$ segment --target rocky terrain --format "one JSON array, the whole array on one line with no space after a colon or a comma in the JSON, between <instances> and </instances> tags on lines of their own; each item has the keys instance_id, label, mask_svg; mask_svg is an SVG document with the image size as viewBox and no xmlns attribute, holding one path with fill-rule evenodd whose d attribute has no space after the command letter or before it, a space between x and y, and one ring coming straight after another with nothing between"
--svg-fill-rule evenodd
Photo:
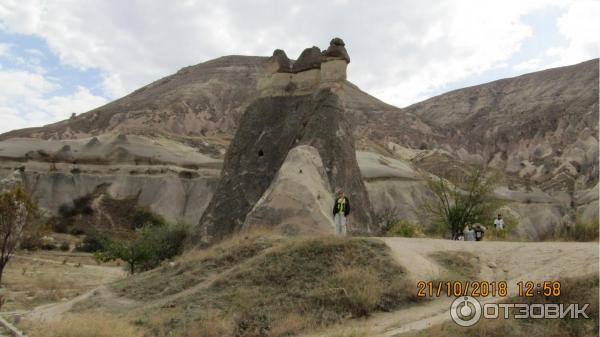
<instances>
[{"instance_id":1,"label":"rocky terrain","mask_svg":"<svg viewBox=\"0 0 600 337\"><path fill-rule=\"evenodd\" d=\"M351 135L358 169L368 195L365 205L371 204L375 212L395 206L405 220L419 221L415 208L426 193L423 175L430 174L445 176L474 164L487 164L502 173L502 181L495 194L507 201L504 211L518 220L517 233L532 239L544 238L557 227L598 218L598 59L453 91L401 109L387 104L363 92L344 77L332 80L350 58L333 50L330 56L339 62L324 68L312 61L316 54L309 48L298 61L280 62L268 57L228 56L185 68L104 106L55 124L13 131L0 135L0 178L22 179L42 207L56 215L61 205L72 205L75 199L91 194L102 184L108 185L106 192L114 199L132 198L170 220L198 225L219 185L222 167L225 174L235 152L244 149L258 161L260 149L268 157L271 153L265 148L243 148L244 142L232 142L236 133L243 129L243 119L251 119L252 105L274 102L284 93L289 96L281 107L272 109L265 130L276 129L277 111L316 92L314 85L331 87L347 126L347 137ZM316 130L327 129L327 125L316 125L308 130L287 133L289 144L275 137L266 144L280 150L268 169L286 167L287 160L307 167L306 175L312 181L324 180L314 187L325 192L340 187L329 171L324 176L318 167L328 167L333 159L323 154L324 144L314 144ZM252 182L260 185L244 213L252 211L250 217L238 216L239 226L260 222L274 205L268 195L281 196L285 189L271 186L273 181L294 181L288 169L279 173L270 171L268 179ZM311 146L319 152L321 162L306 155L288 158L293 144ZM362 190L351 188L351 199L361 199ZM323 196L322 203L329 203L331 196ZM315 119L313 123L328 123L323 119ZM303 122L297 121L289 125L299 127ZM260 200L260 207L252 208Z\"/></svg>"}]
</instances>

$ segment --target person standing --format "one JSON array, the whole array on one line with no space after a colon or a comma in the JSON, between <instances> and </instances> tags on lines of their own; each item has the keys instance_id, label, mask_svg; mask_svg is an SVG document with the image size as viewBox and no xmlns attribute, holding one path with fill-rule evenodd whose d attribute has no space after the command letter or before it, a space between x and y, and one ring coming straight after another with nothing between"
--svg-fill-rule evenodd
<instances>
[{"instance_id":1,"label":"person standing","mask_svg":"<svg viewBox=\"0 0 600 337\"><path fill-rule=\"evenodd\" d=\"M344 236L346 235L346 218L350 212L350 204L348 199L345 195L343 191L339 191L338 196L334 204L333 209L333 213L336 230L336 234Z\"/></svg>"},{"instance_id":2,"label":"person standing","mask_svg":"<svg viewBox=\"0 0 600 337\"><path fill-rule=\"evenodd\" d=\"M474 241L476 240L475 231L472 227L470 223L467 223L464 228L463 231L464 237L464 241Z\"/></svg>"},{"instance_id":3,"label":"person standing","mask_svg":"<svg viewBox=\"0 0 600 337\"><path fill-rule=\"evenodd\" d=\"M500 231L504 229L504 222L501 214L498 214L497 217L494 222L496 230Z\"/></svg>"}]
</instances>

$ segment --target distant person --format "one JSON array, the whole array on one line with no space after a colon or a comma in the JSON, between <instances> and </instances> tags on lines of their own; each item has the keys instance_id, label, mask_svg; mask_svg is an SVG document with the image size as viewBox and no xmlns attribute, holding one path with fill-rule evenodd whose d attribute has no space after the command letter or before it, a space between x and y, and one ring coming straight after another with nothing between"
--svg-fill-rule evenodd
<instances>
[{"instance_id":1,"label":"distant person","mask_svg":"<svg viewBox=\"0 0 600 337\"><path fill-rule=\"evenodd\" d=\"M465 241L474 241L476 240L475 235L475 231L471 226L470 224L466 224L463 230L464 240Z\"/></svg>"},{"instance_id":2,"label":"distant person","mask_svg":"<svg viewBox=\"0 0 600 337\"><path fill-rule=\"evenodd\" d=\"M478 223L477 223L472 226L472 227L475 232L475 240L478 241L482 241L486 230L486 227Z\"/></svg>"},{"instance_id":3,"label":"distant person","mask_svg":"<svg viewBox=\"0 0 600 337\"><path fill-rule=\"evenodd\" d=\"M350 204L348 199L345 195L343 191L339 191L338 196L334 204L333 208L333 212L336 229L336 234L344 236L346 235L346 218L350 212Z\"/></svg>"},{"instance_id":4,"label":"distant person","mask_svg":"<svg viewBox=\"0 0 600 337\"><path fill-rule=\"evenodd\" d=\"M494 222L496 230L501 231L504 229L504 221L501 214L498 214L497 217Z\"/></svg>"}]
</instances>

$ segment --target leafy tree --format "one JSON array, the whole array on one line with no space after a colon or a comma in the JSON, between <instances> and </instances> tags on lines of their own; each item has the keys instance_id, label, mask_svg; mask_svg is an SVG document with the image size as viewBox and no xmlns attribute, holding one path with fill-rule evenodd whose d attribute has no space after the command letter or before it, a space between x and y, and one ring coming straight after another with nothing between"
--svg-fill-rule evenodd
<instances>
[{"instance_id":1,"label":"leafy tree","mask_svg":"<svg viewBox=\"0 0 600 337\"><path fill-rule=\"evenodd\" d=\"M180 253L185 239L187 235L187 230L183 225L173 226L166 226L147 225L136 230L133 236L127 239L118 239L104 238L102 244L101 250L95 253L97 259L104 262L119 259L125 261L128 265L128 269L131 274L142 271L149 270L158 266L161 261L172 257Z\"/></svg>"},{"instance_id":2,"label":"leafy tree","mask_svg":"<svg viewBox=\"0 0 600 337\"><path fill-rule=\"evenodd\" d=\"M463 176L456 179L456 184L450 183L447 179L427 177L427 184L434 197L423 201L422 206L423 210L439 224L441 224L452 232L452 239L456 239L467 223L486 223L493 219L495 210L500 206L499 201L494 198L492 194L498 179L497 175L492 174L481 168L477 168Z\"/></svg>"},{"instance_id":3,"label":"leafy tree","mask_svg":"<svg viewBox=\"0 0 600 337\"><path fill-rule=\"evenodd\" d=\"M37 216L38 212L37 207L22 187L23 186L17 185L1 193L0 194L0 284L1 284L3 272L5 267L10 260L21 240L25 231L32 223Z\"/></svg>"},{"instance_id":4,"label":"leafy tree","mask_svg":"<svg viewBox=\"0 0 600 337\"><path fill-rule=\"evenodd\" d=\"M165 220L160 216L154 213L147 208L140 206L136 206L132 214L131 219L131 223L134 228L141 228L145 226L162 226L166 224Z\"/></svg>"}]
</instances>

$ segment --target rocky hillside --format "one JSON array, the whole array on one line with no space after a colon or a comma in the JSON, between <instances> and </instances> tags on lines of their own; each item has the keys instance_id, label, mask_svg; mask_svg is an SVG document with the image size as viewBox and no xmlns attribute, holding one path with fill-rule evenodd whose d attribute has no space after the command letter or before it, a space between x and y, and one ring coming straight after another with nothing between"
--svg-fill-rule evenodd
<instances>
[{"instance_id":1,"label":"rocky hillside","mask_svg":"<svg viewBox=\"0 0 600 337\"><path fill-rule=\"evenodd\" d=\"M110 133L120 133L150 135L160 135L201 148L203 152L219 156L223 155L239 124L240 117L246 108L258 95L257 82L263 75L268 57L240 56L225 56L204 63L183 68L176 73L156 81L106 105L63 121L49 125L11 131L0 135L0 141L12 138L33 138L57 140L85 138ZM345 81L347 111L363 146L370 145L369 138L376 141L391 140L414 145L416 140L432 139L432 128L415 115L404 115L401 109L385 103L362 91L352 83Z\"/></svg>"},{"instance_id":2,"label":"rocky hillside","mask_svg":"<svg viewBox=\"0 0 600 337\"><path fill-rule=\"evenodd\" d=\"M561 181L566 189L572 189L591 187L598 183L598 132L599 104L598 59L575 65L547 70L457 90L414 104L404 110L426 119L427 124L439 127L446 141L444 148L451 151L464 160L483 161L508 173L514 173L550 188ZM560 178L564 172L573 179Z\"/></svg>"},{"instance_id":3,"label":"rocky hillside","mask_svg":"<svg viewBox=\"0 0 600 337\"><path fill-rule=\"evenodd\" d=\"M334 88L355 141L356 159L372 205L376 212L396 207L404 219L419 221L414 209L426 194L422 176L428 173L445 176L474 164L488 164L503 174L503 181L496 194L509 202L506 211L519 220L518 232L533 239L544 237L556 227L597 219L598 205L598 59L575 65L538 72L453 91L401 109L384 103L362 91L348 80L341 79ZM269 57L227 56L183 69L104 106L55 124L13 131L0 135L0 179L8 177L21 179L33 192L40 205L55 214L62 205L73 205L73 200L93 193L102 184L110 196L116 199L136 198L137 202L164 216L167 220L198 224L216 189L226 151L240 125L243 113L253 101L264 95L265 76L269 73ZM258 219L261 212L255 212L252 219ZM290 60L290 72L296 61Z\"/></svg>"}]
</instances>

